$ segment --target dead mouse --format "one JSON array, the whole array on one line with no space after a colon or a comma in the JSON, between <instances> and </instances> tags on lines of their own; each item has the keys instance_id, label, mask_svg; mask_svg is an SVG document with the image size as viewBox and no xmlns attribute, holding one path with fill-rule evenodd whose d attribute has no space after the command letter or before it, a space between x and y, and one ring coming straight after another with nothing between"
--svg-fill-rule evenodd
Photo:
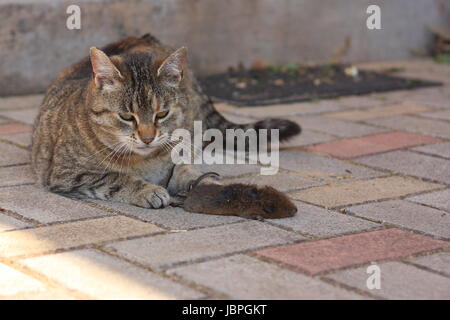
<instances>
[{"instance_id":1,"label":"dead mouse","mask_svg":"<svg viewBox=\"0 0 450 320\"><path fill-rule=\"evenodd\" d=\"M231 184L227 185L211 184L201 184L194 187L188 192L182 206L185 210L190 212L221 215L234 215L249 218L257 218L259 217L271 219L285 218L294 216L297 211L295 204L284 194L269 186L259 187L255 185L245 184Z\"/></svg>"}]
</instances>

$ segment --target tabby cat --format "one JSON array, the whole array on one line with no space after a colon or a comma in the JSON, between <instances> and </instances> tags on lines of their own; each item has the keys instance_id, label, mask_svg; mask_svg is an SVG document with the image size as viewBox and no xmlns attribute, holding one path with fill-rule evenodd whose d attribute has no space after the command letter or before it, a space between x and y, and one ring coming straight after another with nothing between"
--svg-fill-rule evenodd
<instances>
[{"instance_id":1,"label":"tabby cat","mask_svg":"<svg viewBox=\"0 0 450 320\"><path fill-rule=\"evenodd\" d=\"M228 128L280 129L280 141L301 132L297 124L286 120L269 119L246 125L237 125L226 120L217 112L186 65L186 51L185 47L175 50L162 44L152 36L148 34L140 38L130 38L113 43L102 49L90 48L90 55L59 74L47 91L34 127L32 147L32 165L40 183L50 191L73 197L117 201L148 208L161 208L171 204L171 197L187 190L200 174L193 166L185 164L176 165L171 161L170 150L173 146L170 141L171 134L178 128L192 130L194 120L201 120L206 128L216 128L224 131ZM210 177L201 182L215 183Z\"/></svg>"}]
</instances>

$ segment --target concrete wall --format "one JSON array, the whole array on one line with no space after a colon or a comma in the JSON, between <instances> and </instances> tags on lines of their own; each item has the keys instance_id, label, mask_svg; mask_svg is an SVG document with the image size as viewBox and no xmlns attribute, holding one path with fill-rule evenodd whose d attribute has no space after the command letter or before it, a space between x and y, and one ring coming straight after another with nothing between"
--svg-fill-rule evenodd
<instances>
[{"instance_id":1,"label":"concrete wall","mask_svg":"<svg viewBox=\"0 0 450 320\"><path fill-rule=\"evenodd\" d=\"M0 3L0 95L40 92L45 88L58 71L86 55L90 46L101 46L120 37L139 35L150 32L169 44L176 46L186 45L190 51L190 61L197 72L204 73L220 72L241 61L248 66L255 59L262 59L272 63L327 61L350 39L350 45L344 59L355 61L366 61L410 58L412 50L423 49L430 45L431 36L426 29L426 24L450 20L450 0L264 0L130 0L126 1L88 0L21 0L11 1L7 0ZM366 25L366 9L369 4L379 4L382 11L382 30L367 30ZM82 11L82 30L67 30L66 25L66 9L69 4L78 4Z\"/></svg>"}]
</instances>

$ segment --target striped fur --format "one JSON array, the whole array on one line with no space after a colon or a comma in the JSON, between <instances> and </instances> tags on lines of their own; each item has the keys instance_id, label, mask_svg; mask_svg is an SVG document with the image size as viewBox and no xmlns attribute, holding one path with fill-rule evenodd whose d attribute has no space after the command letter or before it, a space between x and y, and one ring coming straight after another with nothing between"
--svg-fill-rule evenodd
<instances>
[{"instance_id":1,"label":"striped fur","mask_svg":"<svg viewBox=\"0 0 450 320\"><path fill-rule=\"evenodd\" d=\"M91 59L87 57L60 73L47 90L33 130L32 155L32 165L40 184L51 191L74 197L118 201L149 208L160 208L170 204L170 196L186 190L191 182L200 175L191 165L175 165L170 159L170 147L167 138L177 127L192 130L194 120L203 120L208 128L217 128L223 130L230 128L280 129L280 138L285 139L300 132L299 126L285 120L266 120L247 125L237 125L225 120L214 108L208 97L204 94L189 68L184 67L184 50L175 52L150 35L139 38L131 38L112 43L101 50L91 49ZM143 131L152 136L153 142L143 147ZM123 114L133 114L132 122L123 120ZM102 51L107 55L106 62L102 61ZM163 118L157 118L166 111L169 113ZM180 67L178 75L176 67Z\"/></svg>"}]
</instances>

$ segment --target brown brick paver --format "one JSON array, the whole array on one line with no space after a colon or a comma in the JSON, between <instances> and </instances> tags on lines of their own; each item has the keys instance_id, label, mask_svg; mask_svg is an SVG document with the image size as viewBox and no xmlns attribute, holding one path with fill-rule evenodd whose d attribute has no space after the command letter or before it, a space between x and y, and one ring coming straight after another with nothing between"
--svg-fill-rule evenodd
<instances>
[{"instance_id":1,"label":"brown brick paver","mask_svg":"<svg viewBox=\"0 0 450 320\"><path fill-rule=\"evenodd\" d=\"M442 142L442 140L437 138L422 135L399 131L393 132L385 133L357 138L341 140L312 146L307 148L308 150L323 153L329 154L337 158L346 159L372 154L413 146Z\"/></svg>"},{"instance_id":2,"label":"brown brick paver","mask_svg":"<svg viewBox=\"0 0 450 320\"><path fill-rule=\"evenodd\" d=\"M376 260L393 259L409 255L420 252L446 247L450 247L450 242L435 240L429 237L415 234L395 228L390 229L380 230L338 237L329 239L265 249L254 252L258 255L291 265L308 274L316 274L322 272Z\"/></svg>"},{"instance_id":3,"label":"brown brick paver","mask_svg":"<svg viewBox=\"0 0 450 320\"><path fill-rule=\"evenodd\" d=\"M402 196L414 193L433 190L444 187L438 184L425 182L415 179L397 176L390 177L385 177L368 180L360 180L325 186L314 187L309 189L291 192L290 195L295 199L331 208L346 205Z\"/></svg>"}]
</instances>

